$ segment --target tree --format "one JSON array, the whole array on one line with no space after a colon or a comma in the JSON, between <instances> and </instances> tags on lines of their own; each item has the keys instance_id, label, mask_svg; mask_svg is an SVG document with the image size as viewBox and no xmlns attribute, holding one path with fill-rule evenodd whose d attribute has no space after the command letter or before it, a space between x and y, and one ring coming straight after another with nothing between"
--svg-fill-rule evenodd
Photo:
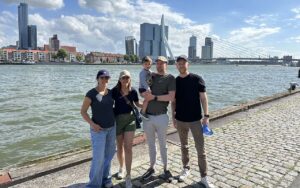
<instances>
[{"instance_id":1,"label":"tree","mask_svg":"<svg viewBox=\"0 0 300 188\"><path fill-rule=\"evenodd\" d=\"M128 55L124 55L124 60L128 61L126 62L130 61L130 57Z\"/></svg>"},{"instance_id":2,"label":"tree","mask_svg":"<svg viewBox=\"0 0 300 188\"><path fill-rule=\"evenodd\" d=\"M55 54L51 54L52 59L55 61L57 59L57 55Z\"/></svg>"},{"instance_id":3,"label":"tree","mask_svg":"<svg viewBox=\"0 0 300 188\"><path fill-rule=\"evenodd\" d=\"M76 57L76 59L79 63L80 62L84 59L83 58L82 56L78 54Z\"/></svg>"},{"instance_id":4,"label":"tree","mask_svg":"<svg viewBox=\"0 0 300 188\"><path fill-rule=\"evenodd\" d=\"M135 63L139 60L138 59L137 55L130 55L129 57L131 62Z\"/></svg>"},{"instance_id":5,"label":"tree","mask_svg":"<svg viewBox=\"0 0 300 188\"><path fill-rule=\"evenodd\" d=\"M59 59L64 61L64 60L67 56L67 52L63 49L59 49L56 55L58 57L56 58L60 58Z\"/></svg>"},{"instance_id":6,"label":"tree","mask_svg":"<svg viewBox=\"0 0 300 188\"><path fill-rule=\"evenodd\" d=\"M134 60L135 58L134 62L137 63L139 61L139 57L136 55L134 55Z\"/></svg>"},{"instance_id":7,"label":"tree","mask_svg":"<svg viewBox=\"0 0 300 188\"><path fill-rule=\"evenodd\" d=\"M134 62L134 58L133 55L129 55L129 60L130 62Z\"/></svg>"}]
</instances>

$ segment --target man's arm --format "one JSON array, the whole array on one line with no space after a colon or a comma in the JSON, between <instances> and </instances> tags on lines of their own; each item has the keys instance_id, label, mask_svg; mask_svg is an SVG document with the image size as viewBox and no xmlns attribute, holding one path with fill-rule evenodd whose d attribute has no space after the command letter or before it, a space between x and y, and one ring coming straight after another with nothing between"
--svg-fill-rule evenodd
<instances>
[{"instance_id":1,"label":"man's arm","mask_svg":"<svg viewBox=\"0 0 300 188\"><path fill-rule=\"evenodd\" d=\"M167 95L163 95L157 96L157 101L164 101L169 102L167 101L173 102L175 98L175 91L169 91Z\"/></svg>"},{"instance_id":2,"label":"man's arm","mask_svg":"<svg viewBox=\"0 0 300 188\"><path fill-rule=\"evenodd\" d=\"M204 114L205 115L209 115L208 104L208 98L206 92L199 92L200 96L200 99ZM202 121L203 124L208 124L209 120L209 118L208 117L204 117Z\"/></svg>"},{"instance_id":3,"label":"man's arm","mask_svg":"<svg viewBox=\"0 0 300 188\"><path fill-rule=\"evenodd\" d=\"M206 92L199 92L200 96L200 99L201 103L204 113L205 114L209 114L208 105L208 98Z\"/></svg>"},{"instance_id":4,"label":"man's arm","mask_svg":"<svg viewBox=\"0 0 300 188\"><path fill-rule=\"evenodd\" d=\"M162 101L169 102L169 101L173 102L175 98L175 91L169 91L168 94L164 95L162 95L156 96L150 93L146 93L145 98L146 100L150 101L155 99L155 97L157 97L157 101Z\"/></svg>"},{"instance_id":5,"label":"man's arm","mask_svg":"<svg viewBox=\"0 0 300 188\"><path fill-rule=\"evenodd\" d=\"M171 107L172 115L173 125L176 129L177 128L176 123L175 117L176 113L175 115L176 111L175 113L176 105L176 100L175 98L173 102L172 100Z\"/></svg>"}]
</instances>

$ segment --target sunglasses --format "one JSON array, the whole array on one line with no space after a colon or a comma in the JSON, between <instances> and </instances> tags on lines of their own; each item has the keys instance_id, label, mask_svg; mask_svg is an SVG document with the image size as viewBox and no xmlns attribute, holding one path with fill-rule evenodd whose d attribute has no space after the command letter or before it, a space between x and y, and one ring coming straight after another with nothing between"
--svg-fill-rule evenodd
<instances>
[{"instance_id":1,"label":"sunglasses","mask_svg":"<svg viewBox=\"0 0 300 188\"><path fill-rule=\"evenodd\" d=\"M127 76L124 76L120 79L125 80L127 80L131 78Z\"/></svg>"},{"instance_id":2,"label":"sunglasses","mask_svg":"<svg viewBox=\"0 0 300 188\"><path fill-rule=\"evenodd\" d=\"M100 79L104 79L109 80L111 78L108 76L102 76L104 77L100 77Z\"/></svg>"}]
</instances>

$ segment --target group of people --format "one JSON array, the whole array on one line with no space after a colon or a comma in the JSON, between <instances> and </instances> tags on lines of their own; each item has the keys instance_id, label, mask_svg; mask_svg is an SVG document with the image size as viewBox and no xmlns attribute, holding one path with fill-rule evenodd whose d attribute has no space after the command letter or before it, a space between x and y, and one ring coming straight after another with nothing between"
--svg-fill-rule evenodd
<instances>
[{"instance_id":1,"label":"group of people","mask_svg":"<svg viewBox=\"0 0 300 188\"><path fill-rule=\"evenodd\" d=\"M156 134L157 136L164 170L160 177L167 180L173 177L168 167L167 156L167 146L166 141L168 124L169 126L168 106L171 102L173 125L178 131L181 144L182 161L183 167L182 171L179 175L179 181L183 181L190 175L189 156L188 133L190 129L194 139L198 157L198 162L201 178L199 181L206 187L214 187L207 179L207 163L204 145L204 140L202 128L202 124L208 124L209 120L208 102L205 83L201 76L189 72L188 68L189 64L186 56L182 55L177 58L176 65L180 75L175 78L173 75L167 73L168 60L163 56L159 56L156 60L156 72L151 72L152 59L148 56L142 58L143 68L140 74L140 82L138 91L131 86L131 75L129 71L125 70L120 73L118 83L113 89L109 89L107 84L110 78L110 73L106 70L100 70L96 77L98 83L96 87L87 92L82 105L81 111L82 117L90 124L90 129L93 158L91 162L91 167L87 187L113 187L110 170L111 163L117 147L117 156L120 166L117 176L120 179L125 178L125 183L127 188L132 188L131 175L132 149L134 134L136 129L135 116L132 111L134 105L141 108L141 114L143 118L143 127L149 149L150 165L148 170L141 176L142 180L146 180L155 174L156 154ZM138 93L144 98L143 103L139 102ZM92 117L89 116L88 110L91 106Z\"/></svg>"}]
</instances>

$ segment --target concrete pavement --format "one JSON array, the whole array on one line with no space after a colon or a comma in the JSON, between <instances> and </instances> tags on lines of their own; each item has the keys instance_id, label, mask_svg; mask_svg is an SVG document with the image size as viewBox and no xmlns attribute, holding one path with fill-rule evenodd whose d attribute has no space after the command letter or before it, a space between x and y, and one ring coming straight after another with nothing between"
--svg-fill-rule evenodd
<instances>
[{"instance_id":1,"label":"concrete pavement","mask_svg":"<svg viewBox=\"0 0 300 188\"><path fill-rule=\"evenodd\" d=\"M209 173L210 181L217 187L223 188L230 187L274 187L278 188L285 187L294 187L299 185L300 171L300 92L299 93L244 111L214 121L210 124L214 129L215 135L205 139L206 143L206 149L209 167ZM179 183L175 181L168 183L162 180L157 177L162 170L162 166L158 163L156 176L149 181L145 182L141 182L139 178L147 169L149 164L149 160L147 146L145 143L135 146L133 152L134 154L132 175L134 187L202 187L199 183L200 179L197 164L197 156L193 140L190 138L191 174L185 182ZM15 185L14 187L73 187L83 187L88 180L89 162L84 163ZM169 166L171 171L174 176L178 175L182 169L180 145L177 133L168 135L168 152ZM112 172L116 173L118 169L118 163L114 157L112 168ZM124 187L124 182L113 179L115 187Z\"/></svg>"}]
</instances>

